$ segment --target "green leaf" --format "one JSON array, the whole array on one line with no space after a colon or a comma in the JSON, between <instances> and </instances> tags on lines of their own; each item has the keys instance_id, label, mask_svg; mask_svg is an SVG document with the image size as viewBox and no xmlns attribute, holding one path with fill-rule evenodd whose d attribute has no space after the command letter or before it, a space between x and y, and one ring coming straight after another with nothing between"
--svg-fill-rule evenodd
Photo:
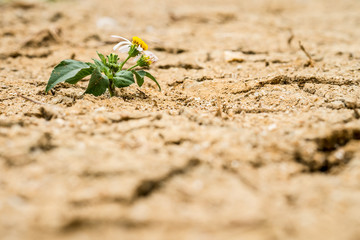
<instances>
[{"instance_id":1,"label":"green leaf","mask_svg":"<svg viewBox=\"0 0 360 240\"><path fill-rule=\"evenodd\" d=\"M93 59L93 60L95 64L100 70L101 71L107 71L104 69L108 69L108 68L103 62L96 59Z\"/></svg>"},{"instance_id":2,"label":"green leaf","mask_svg":"<svg viewBox=\"0 0 360 240\"><path fill-rule=\"evenodd\" d=\"M86 62L86 64L94 69L97 67L95 64L88 62Z\"/></svg>"},{"instance_id":3,"label":"green leaf","mask_svg":"<svg viewBox=\"0 0 360 240\"><path fill-rule=\"evenodd\" d=\"M155 77L150 74L149 72L145 72L145 76L149 78L155 82L159 88L159 91L161 91L161 88L159 84L155 78Z\"/></svg>"},{"instance_id":4,"label":"green leaf","mask_svg":"<svg viewBox=\"0 0 360 240\"><path fill-rule=\"evenodd\" d=\"M140 71L131 71L135 74L136 80L136 81L139 87L141 87L142 86L144 82L144 78L146 74L146 72L142 70L138 70Z\"/></svg>"},{"instance_id":5,"label":"green leaf","mask_svg":"<svg viewBox=\"0 0 360 240\"><path fill-rule=\"evenodd\" d=\"M83 78L91 74L93 70L92 66L89 65L83 62L69 59L68 60L64 60L57 65L52 72L45 91L47 92L57 84L62 82L66 82L71 84L75 84L76 83Z\"/></svg>"},{"instance_id":6,"label":"green leaf","mask_svg":"<svg viewBox=\"0 0 360 240\"><path fill-rule=\"evenodd\" d=\"M131 71L123 70L116 73L113 79L114 81L114 85L119 88L125 87L129 86L135 82L134 79L133 74Z\"/></svg>"},{"instance_id":7,"label":"green leaf","mask_svg":"<svg viewBox=\"0 0 360 240\"><path fill-rule=\"evenodd\" d=\"M101 60L102 63L105 64L106 64L107 61L106 60L105 56L102 54L98 52L97 53L98 55Z\"/></svg>"},{"instance_id":8,"label":"green leaf","mask_svg":"<svg viewBox=\"0 0 360 240\"><path fill-rule=\"evenodd\" d=\"M98 68L95 68L93 72L90 79L88 86L85 92L86 93L92 94L95 96L99 96L103 94L109 86L109 81L108 77L102 74Z\"/></svg>"}]
</instances>

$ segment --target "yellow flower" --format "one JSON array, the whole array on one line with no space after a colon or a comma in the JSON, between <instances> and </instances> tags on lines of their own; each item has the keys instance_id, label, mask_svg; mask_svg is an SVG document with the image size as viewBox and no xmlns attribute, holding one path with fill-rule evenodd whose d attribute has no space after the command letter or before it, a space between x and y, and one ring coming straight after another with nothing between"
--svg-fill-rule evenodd
<instances>
[{"instance_id":1,"label":"yellow flower","mask_svg":"<svg viewBox=\"0 0 360 240\"><path fill-rule=\"evenodd\" d=\"M113 35L111 36L115 38L119 38L123 41L121 41L113 47L113 50L117 50L118 48L118 51L123 53L128 52L132 49L133 50L137 50L137 54L141 53L149 48L148 47L148 46L143 40L136 36L133 37L132 42L131 42L127 39L120 36Z\"/></svg>"},{"instance_id":2,"label":"yellow flower","mask_svg":"<svg viewBox=\"0 0 360 240\"><path fill-rule=\"evenodd\" d=\"M137 47L141 47L142 50L146 50L148 49L148 45L140 38L136 36L134 36L132 40L132 44L136 45Z\"/></svg>"},{"instance_id":3,"label":"yellow flower","mask_svg":"<svg viewBox=\"0 0 360 240\"><path fill-rule=\"evenodd\" d=\"M157 62L158 61L158 57L153 53L150 51L143 51L143 55L137 60L137 63L140 67L149 66L153 63Z\"/></svg>"}]
</instances>

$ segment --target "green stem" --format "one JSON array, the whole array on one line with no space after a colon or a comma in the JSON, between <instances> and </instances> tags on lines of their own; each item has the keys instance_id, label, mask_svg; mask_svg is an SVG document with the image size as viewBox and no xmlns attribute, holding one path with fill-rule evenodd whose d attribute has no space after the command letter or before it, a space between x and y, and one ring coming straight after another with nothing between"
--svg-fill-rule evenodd
<instances>
[{"instance_id":1,"label":"green stem","mask_svg":"<svg viewBox=\"0 0 360 240\"><path fill-rule=\"evenodd\" d=\"M131 57L130 54L121 64L119 67L121 71L124 65Z\"/></svg>"},{"instance_id":2,"label":"green stem","mask_svg":"<svg viewBox=\"0 0 360 240\"><path fill-rule=\"evenodd\" d=\"M112 89L111 87L107 88L109 89L110 97L116 96L115 95L115 94Z\"/></svg>"},{"instance_id":3,"label":"green stem","mask_svg":"<svg viewBox=\"0 0 360 240\"><path fill-rule=\"evenodd\" d=\"M110 98L111 97L115 96L115 91L112 79L108 79L110 80L108 89L110 94Z\"/></svg>"},{"instance_id":4,"label":"green stem","mask_svg":"<svg viewBox=\"0 0 360 240\"><path fill-rule=\"evenodd\" d=\"M138 66L140 65L136 64L135 65L127 69L129 71Z\"/></svg>"}]
</instances>

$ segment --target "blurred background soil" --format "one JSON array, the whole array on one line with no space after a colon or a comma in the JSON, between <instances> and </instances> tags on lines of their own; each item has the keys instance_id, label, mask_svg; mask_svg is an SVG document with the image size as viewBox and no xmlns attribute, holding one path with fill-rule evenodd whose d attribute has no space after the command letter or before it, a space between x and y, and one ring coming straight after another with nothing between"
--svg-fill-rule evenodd
<instances>
[{"instance_id":1,"label":"blurred background soil","mask_svg":"<svg viewBox=\"0 0 360 240\"><path fill-rule=\"evenodd\" d=\"M0 239L155 239L207 239L360 239L360 1L354 0L267 0L246 1L234 0L164 0L142 1L135 0L17 1L1 0L0 8ZM148 80L140 90L135 85L117 92L118 97L83 95L88 78L75 85L59 84L53 93L45 94L44 90L52 69L63 59L87 61L97 57L96 51L109 55L116 42L112 34L127 37L140 36L161 60L149 69L164 89L160 93L154 83Z\"/></svg>"}]
</instances>

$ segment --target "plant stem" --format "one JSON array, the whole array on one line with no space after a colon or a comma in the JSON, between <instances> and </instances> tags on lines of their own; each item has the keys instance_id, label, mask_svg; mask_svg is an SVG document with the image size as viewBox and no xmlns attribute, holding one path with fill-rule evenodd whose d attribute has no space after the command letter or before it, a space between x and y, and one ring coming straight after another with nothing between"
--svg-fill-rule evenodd
<instances>
[{"instance_id":1,"label":"plant stem","mask_svg":"<svg viewBox=\"0 0 360 240\"><path fill-rule=\"evenodd\" d=\"M111 87L107 88L109 89L110 97L113 97L115 95Z\"/></svg>"},{"instance_id":2,"label":"plant stem","mask_svg":"<svg viewBox=\"0 0 360 240\"><path fill-rule=\"evenodd\" d=\"M124 65L131 57L130 54L121 64L119 67L121 71Z\"/></svg>"},{"instance_id":3,"label":"plant stem","mask_svg":"<svg viewBox=\"0 0 360 240\"><path fill-rule=\"evenodd\" d=\"M136 64L135 65L127 69L129 71L138 66L140 65Z\"/></svg>"},{"instance_id":4,"label":"plant stem","mask_svg":"<svg viewBox=\"0 0 360 240\"><path fill-rule=\"evenodd\" d=\"M109 81L109 86L108 89L110 94L110 98L111 97L115 96L115 91L112 79L109 79L110 83Z\"/></svg>"}]
</instances>

